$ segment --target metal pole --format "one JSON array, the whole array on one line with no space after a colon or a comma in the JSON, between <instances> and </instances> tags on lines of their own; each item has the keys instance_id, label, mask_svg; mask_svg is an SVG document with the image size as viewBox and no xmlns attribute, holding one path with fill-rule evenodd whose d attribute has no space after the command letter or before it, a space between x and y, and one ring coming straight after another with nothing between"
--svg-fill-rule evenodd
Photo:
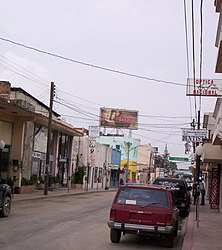
<instances>
[{"instance_id":1,"label":"metal pole","mask_svg":"<svg viewBox=\"0 0 222 250\"><path fill-rule=\"evenodd\" d=\"M48 195L48 190L49 174L49 170L50 156L51 136L52 118L52 114L53 100L55 87L54 82L51 82L50 100L49 114L48 123L48 129L47 144L46 161L45 178L44 195Z\"/></svg>"},{"instance_id":2,"label":"metal pole","mask_svg":"<svg viewBox=\"0 0 222 250\"><path fill-rule=\"evenodd\" d=\"M128 147L127 158L127 163L126 176L126 183L128 183L128 175L129 165L129 161L130 147L130 142L127 143Z\"/></svg>"},{"instance_id":3,"label":"metal pole","mask_svg":"<svg viewBox=\"0 0 222 250\"><path fill-rule=\"evenodd\" d=\"M196 207L196 215L197 227L199 227L199 203L200 189L199 185L200 179L199 180L200 174L200 155L197 155L196 153L196 161L197 183L197 190ZM199 131L200 127L200 110L198 110L198 119L197 128ZM197 142L196 145L197 147L199 144L199 142Z\"/></svg>"}]
</instances>

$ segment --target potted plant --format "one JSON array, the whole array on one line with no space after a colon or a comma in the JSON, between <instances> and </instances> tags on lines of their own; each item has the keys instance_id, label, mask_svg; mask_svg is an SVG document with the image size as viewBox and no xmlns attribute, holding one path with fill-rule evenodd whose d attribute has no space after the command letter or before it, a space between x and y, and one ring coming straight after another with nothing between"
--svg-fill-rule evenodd
<instances>
[{"instance_id":1,"label":"potted plant","mask_svg":"<svg viewBox=\"0 0 222 250\"><path fill-rule=\"evenodd\" d=\"M83 187L83 182L85 174L85 166L80 166L82 167L77 167L76 171L72 174L71 181L72 187L74 187L78 189L82 189Z\"/></svg>"},{"instance_id":2,"label":"potted plant","mask_svg":"<svg viewBox=\"0 0 222 250\"><path fill-rule=\"evenodd\" d=\"M54 188L58 188L59 184L59 178L56 176L52 176L52 181L54 185Z\"/></svg>"},{"instance_id":3,"label":"potted plant","mask_svg":"<svg viewBox=\"0 0 222 250\"><path fill-rule=\"evenodd\" d=\"M29 179L28 179L24 177L22 177L21 184L21 193L30 193L34 192L35 184L34 179L32 177Z\"/></svg>"},{"instance_id":4,"label":"potted plant","mask_svg":"<svg viewBox=\"0 0 222 250\"><path fill-rule=\"evenodd\" d=\"M38 189L43 190L44 190L44 180L43 176L40 176L38 180Z\"/></svg>"}]
</instances>

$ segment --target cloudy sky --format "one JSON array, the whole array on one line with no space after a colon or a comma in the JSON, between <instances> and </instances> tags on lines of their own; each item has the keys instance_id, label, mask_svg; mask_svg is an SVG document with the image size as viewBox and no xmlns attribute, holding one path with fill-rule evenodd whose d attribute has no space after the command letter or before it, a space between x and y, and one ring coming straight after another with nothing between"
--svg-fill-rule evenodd
<instances>
[{"instance_id":1,"label":"cloudy sky","mask_svg":"<svg viewBox=\"0 0 222 250\"><path fill-rule=\"evenodd\" d=\"M140 139L142 144L150 144L159 147L159 152L163 153L166 143L171 156L184 156L184 142L182 142L181 128L190 128L190 124L195 115L194 98L186 96L186 83L188 76L192 77L192 71L191 0L186 1L189 64L187 61L184 7L184 0L69 0L61 1L57 0L49 1L10 0L1 2L0 29L0 79L10 81L12 87L20 87L48 105L49 101L49 89L51 80L56 84L56 96L54 110L61 114L62 118L76 127L86 127L99 124L99 107L119 108L139 111L139 130L133 132L133 137ZM220 75L214 73L217 53L215 46L216 29L218 17L212 0L206 0L203 7L203 59L202 78L220 79ZM194 5L196 77L199 78L200 24L200 0ZM213 111L216 98L202 98L201 113ZM128 131L121 131L128 135ZM197 109L199 104L197 99Z\"/></svg>"}]
</instances>

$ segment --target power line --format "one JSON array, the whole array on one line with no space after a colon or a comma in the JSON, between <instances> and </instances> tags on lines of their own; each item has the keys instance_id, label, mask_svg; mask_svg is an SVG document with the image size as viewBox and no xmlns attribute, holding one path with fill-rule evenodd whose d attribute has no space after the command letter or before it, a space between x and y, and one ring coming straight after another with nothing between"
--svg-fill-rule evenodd
<instances>
[{"instance_id":1,"label":"power line","mask_svg":"<svg viewBox=\"0 0 222 250\"><path fill-rule=\"evenodd\" d=\"M53 53L49 52L33 47L17 42L14 41L6 38L0 37L0 40L22 47L27 49L36 51L36 52L44 54L61 59L72 62L73 63L80 64L86 66L95 68L101 70L119 74L125 75L127 76L145 80L158 82L159 83L169 84L174 85L186 87L186 84L175 82L162 80L160 79L151 78L144 76L139 75L118 70L113 69L97 65L77 60L63 56Z\"/></svg>"},{"instance_id":2,"label":"power line","mask_svg":"<svg viewBox=\"0 0 222 250\"><path fill-rule=\"evenodd\" d=\"M188 79L190 79L190 71L189 58L189 54L188 39L188 34L187 19L186 4L186 0L184 0L184 16L185 30L186 46L186 53L187 65L187 69ZM192 108L191 101L191 96L189 96L190 111L191 119L192 121L193 117L192 114L192 110L191 106Z\"/></svg>"},{"instance_id":3,"label":"power line","mask_svg":"<svg viewBox=\"0 0 222 250\"><path fill-rule=\"evenodd\" d=\"M192 0L192 40L193 56L193 78L194 90L195 92L196 85L195 81L196 77L195 66L195 36L194 21L194 1ZM197 109L196 100L196 96L194 96L195 104L195 115L197 121Z\"/></svg>"},{"instance_id":4,"label":"power line","mask_svg":"<svg viewBox=\"0 0 222 250\"><path fill-rule=\"evenodd\" d=\"M199 110L201 110L201 87L202 71L202 63L203 47L203 0L201 0L200 9L200 89L199 104Z\"/></svg>"}]
</instances>

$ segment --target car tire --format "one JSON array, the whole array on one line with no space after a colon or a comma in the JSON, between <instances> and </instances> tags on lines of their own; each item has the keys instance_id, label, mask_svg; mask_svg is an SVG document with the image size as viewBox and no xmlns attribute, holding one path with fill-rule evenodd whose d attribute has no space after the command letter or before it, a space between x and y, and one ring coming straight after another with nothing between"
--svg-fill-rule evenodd
<instances>
[{"instance_id":1,"label":"car tire","mask_svg":"<svg viewBox=\"0 0 222 250\"><path fill-rule=\"evenodd\" d=\"M120 241L121 235L121 231L120 230L112 229L110 231L110 238L112 243L119 243Z\"/></svg>"},{"instance_id":2,"label":"car tire","mask_svg":"<svg viewBox=\"0 0 222 250\"><path fill-rule=\"evenodd\" d=\"M181 211L181 216L186 217L189 215L190 210L190 206L187 207Z\"/></svg>"},{"instance_id":3,"label":"car tire","mask_svg":"<svg viewBox=\"0 0 222 250\"><path fill-rule=\"evenodd\" d=\"M0 216L3 217L8 217L10 213L11 207L11 201L10 197L6 196L3 201L2 208L2 210L0 212Z\"/></svg>"},{"instance_id":4,"label":"car tire","mask_svg":"<svg viewBox=\"0 0 222 250\"><path fill-rule=\"evenodd\" d=\"M178 220L175 225L174 232L174 237L177 237L178 235Z\"/></svg>"},{"instance_id":5,"label":"car tire","mask_svg":"<svg viewBox=\"0 0 222 250\"><path fill-rule=\"evenodd\" d=\"M165 246L168 248L172 248L174 244L174 233L172 233L165 236Z\"/></svg>"}]
</instances>

